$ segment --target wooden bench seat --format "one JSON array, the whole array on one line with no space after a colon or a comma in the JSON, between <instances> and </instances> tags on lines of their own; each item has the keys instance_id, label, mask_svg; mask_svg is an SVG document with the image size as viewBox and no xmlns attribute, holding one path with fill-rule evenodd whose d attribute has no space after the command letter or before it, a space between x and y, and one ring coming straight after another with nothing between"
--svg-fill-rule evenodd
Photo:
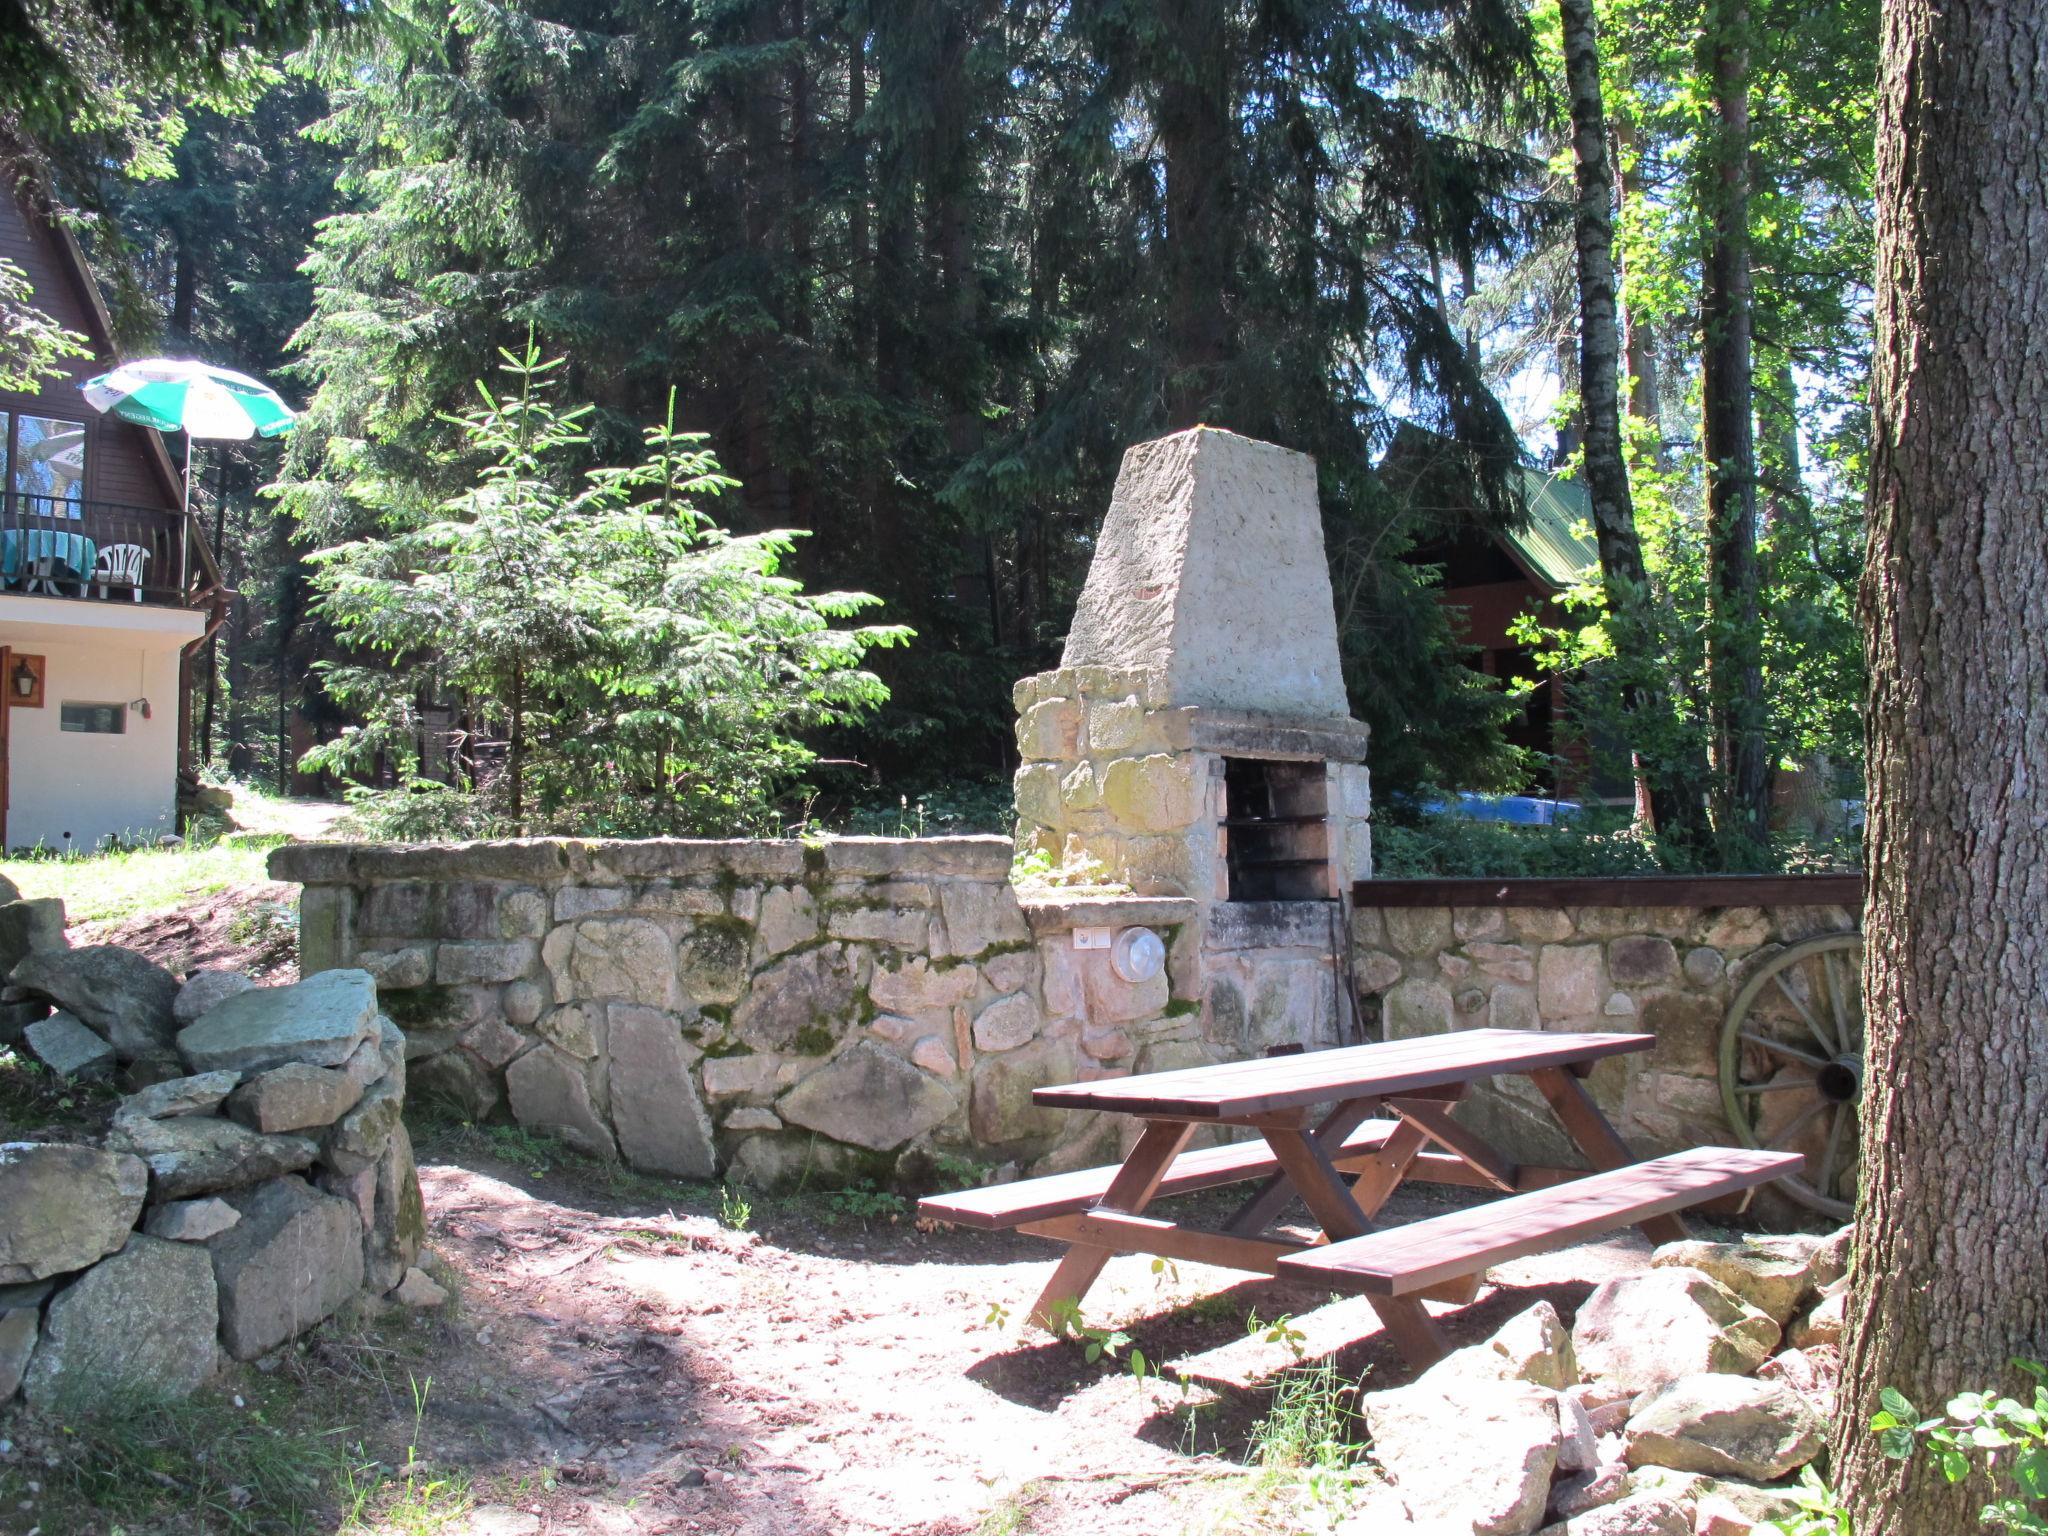
<instances>
[{"instance_id":1,"label":"wooden bench seat","mask_svg":"<svg viewBox=\"0 0 2048 1536\"><path fill-rule=\"evenodd\" d=\"M1405 1297L1458 1277L1476 1274L1497 1263L1554 1248L1754 1187L1799 1170L1802 1154L1705 1146L1682 1151L1403 1226L1291 1254L1278 1262L1279 1275L1380 1297Z\"/></svg>"},{"instance_id":2,"label":"wooden bench seat","mask_svg":"<svg viewBox=\"0 0 2048 1536\"><path fill-rule=\"evenodd\" d=\"M953 1223L990 1230L1006 1229L1049 1217L1082 1212L1101 1201L1120 1168L1110 1165L930 1197L919 1201L920 1214ZM1186 1193L1268 1176L1278 1171L1279 1162L1263 1139L1250 1140L1180 1154L1159 1186L1155 1197ZM1369 1157L1383 1146L1398 1122L1368 1119L1343 1140L1336 1162Z\"/></svg>"}]
</instances>

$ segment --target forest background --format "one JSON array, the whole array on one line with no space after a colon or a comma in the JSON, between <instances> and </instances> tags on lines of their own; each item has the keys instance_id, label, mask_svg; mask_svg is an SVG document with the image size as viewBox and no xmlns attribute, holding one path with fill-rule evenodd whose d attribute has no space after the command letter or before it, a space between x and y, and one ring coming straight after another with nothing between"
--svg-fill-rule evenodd
<instances>
[{"instance_id":1,"label":"forest background","mask_svg":"<svg viewBox=\"0 0 2048 1536\"><path fill-rule=\"evenodd\" d=\"M1528 625L1538 666L1566 671L1578 731L1626 749L1663 836L1594 859L1748 868L1814 857L1770 830L1772 792L1795 770L1844 800L1860 795L1862 660L1854 623L1867 449L1876 6L1868 0L1564 0L1377 4L1351 0L701 0L697 3L400 0L372 11L277 5L205 86L82 66L77 99L26 90L4 128L15 170L81 228L132 351L190 353L279 381L306 415L284 448L203 450L199 498L239 596L200 677L199 748L221 772L287 783L300 756L364 723L326 667L360 668L315 552L356 543L403 549L477 482L476 387L535 337L563 407L589 402L548 474L638 464L650 422L695 433L732 481L709 510L742 538L799 530L777 557L807 588L875 594L878 620L916 635L867 659L885 687L802 721L807 750L777 762L746 803L676 814L673 831L901 813L925 830L999 824L1007 801L1011 681L1054 663L1123 447L1201 421L1315 455L1353 711L1372 726L1375 784L1390 820L1448 790L1517 790L1542 773L1506 743L1519 685L1474 671L1436 599L1434 552L1520 519L1521 464L1564 468L1592 490L1601 563L1567 612ZM442 680L440 702L470 731L472 786L488 788L504 712ZM1433 474L1393 478L1376 467L1404 421L1438 435ZM92 29L44 32L90 64ZM407 770L387 752L354 765L390 783Z\"/></svg>"}]
</instances>

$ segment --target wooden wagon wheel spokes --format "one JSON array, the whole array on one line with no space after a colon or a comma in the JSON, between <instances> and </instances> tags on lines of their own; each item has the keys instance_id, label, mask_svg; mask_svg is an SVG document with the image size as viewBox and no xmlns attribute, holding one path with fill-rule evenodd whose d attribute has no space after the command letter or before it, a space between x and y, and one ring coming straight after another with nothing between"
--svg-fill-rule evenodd
<instances>
[{"instance_id":1,"label":"wooden wagon wheel spokes","mask_svg":"<svg viewBox=\"0 0 2048 1536\"><path fill-rule=\"evenodd\" d=\"M1863 1014L1858 990L1862 941L1859 934L1845 933L1804 940L1766 958L1738 991L1723 1022L1719 1062L1722 1103L1736 1141L1745 1146L1804 1152L1807 1161L1801 1175L1782 1178L1777 1186L1799 1202L1832 1218L1845 1219L1852 1213L1859 1145L1856 1123L1863 1082Z\"/></svg>"}]
</instances>

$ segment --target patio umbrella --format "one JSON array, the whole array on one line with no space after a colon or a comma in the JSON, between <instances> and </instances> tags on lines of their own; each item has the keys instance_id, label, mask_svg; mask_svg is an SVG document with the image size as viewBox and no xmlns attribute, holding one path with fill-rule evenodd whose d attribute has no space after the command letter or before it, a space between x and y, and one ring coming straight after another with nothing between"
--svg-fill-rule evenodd
<instances>
[{"instance_id":1,"label":"patio umbrella","mask_svg":"<svg viewBox=\"0 0 2048 1536\"><path fill-rule=\"evenodd\" d=\"M187 438L185 500L189 507L191 445L194 439L235 440L282 435L293 427L295 416L273 389L248 375L191 360L147 359L125 363L81 386L86 401L98 410L164 432L184 432Z\"/></svg>"}]
</instances>

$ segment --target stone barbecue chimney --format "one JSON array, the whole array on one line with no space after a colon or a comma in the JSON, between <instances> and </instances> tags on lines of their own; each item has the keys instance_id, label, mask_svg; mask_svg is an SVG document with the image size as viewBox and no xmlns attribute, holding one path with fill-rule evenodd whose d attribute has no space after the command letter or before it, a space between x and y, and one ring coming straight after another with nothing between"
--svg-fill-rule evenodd
<instances>
[{"instance_id":1,"label":"stone barbecue chimney","mask_svg":"<svg viewBox=\"0 0 2048 1536\"><path fill-rule=\"evenodd\" d=\"M1286 1043L1331 1044L1341 1037L1336 973L1343 950L1349 884L1370 872L1365 727L1348 716L1312 458L1270 444L1200 427L1127 450L1059 669L1018 683L1018 842L1060 864L1065 880L1126 886L1140 896L1191 898L1194 932L1176 936L1176 947L1199 944L1203 1010L1249 1051Z\"/></svg>"}]
</instances>

